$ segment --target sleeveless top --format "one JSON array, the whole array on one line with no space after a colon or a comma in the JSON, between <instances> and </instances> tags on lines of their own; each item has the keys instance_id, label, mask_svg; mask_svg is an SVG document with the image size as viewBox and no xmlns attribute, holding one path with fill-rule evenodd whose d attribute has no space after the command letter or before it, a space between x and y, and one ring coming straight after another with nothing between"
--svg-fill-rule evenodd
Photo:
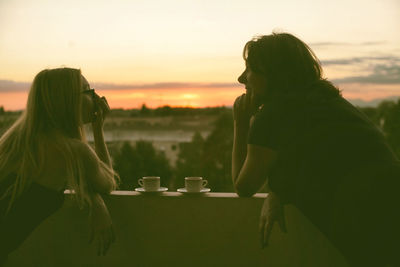
<instances>
[{"instance_id":1,"label":"sleeveless top","mask_svg":"<svg viewBox=\"0 0 400 267\"><path fill-rule=\"evenodd\" d=\"M7 214L6 213L9 204L10 196L0 200L0 256L6 257L11 252L19 247L23 242L38 225L62 206L64 201L64 190L56 191L34 182L23 193L20 197L15 200L11 208ZM5 192L14 181L13 176L7 178L0 183L0 197Z\"/></svg>"}]
</instances>

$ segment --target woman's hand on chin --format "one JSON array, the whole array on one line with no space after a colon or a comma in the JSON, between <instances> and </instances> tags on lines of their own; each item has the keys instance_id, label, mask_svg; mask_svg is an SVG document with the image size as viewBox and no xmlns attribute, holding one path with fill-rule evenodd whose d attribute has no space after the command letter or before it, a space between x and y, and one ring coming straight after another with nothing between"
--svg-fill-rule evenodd
<instances>
[{"instance_id":1,"label":"woman's hand on chin","mask_svg":"<svg viewBox=\"0 0 400 267\"><path fill-rule=\"evenodd\" d=\"M110 108L107 101L105 97L101 97L97 95L96 95L94 99L96 109L94 113L94 119L92 123L92 127L94 132L97 131L102 131L103 129L104 122L106 117L110 111Z\"/></svg>"},{"instance_id":2,"label":"woman's hand on chin","mask_svg":"<svg viewBox=\"0 0 400 267\"><path fill-rule=\"evenodd\" d=\"M240 95L241 96L237 97L234 103L233 109L233 113L234 121L235 119L237 125L244 125L248 126L250 122L251 117L256 113L258 107L255 104L255 100L253 95L249 92L248 93Z\"/></svg>"}]
</instances>

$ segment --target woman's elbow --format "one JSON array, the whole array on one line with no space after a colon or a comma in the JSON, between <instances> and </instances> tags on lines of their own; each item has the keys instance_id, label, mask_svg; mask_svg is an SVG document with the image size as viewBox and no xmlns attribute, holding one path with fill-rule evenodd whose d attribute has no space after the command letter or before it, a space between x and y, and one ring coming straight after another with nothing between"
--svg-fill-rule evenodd
<instances>
[{"instance_id":1,"label":"woman's elbow","mask_svg":"<svg viewBox=\"0 0 400 267\"><path fill-rule=\"evenodd\" d=\"M252 197L256 192L253 190L252 190L244 185L240 183L235 183L234 188L235 186L235 190L239 197Z\"/></svg>"},{"instance_id":2,"label":"woman's elbow","mask_svg":"<svg viewBox=\"0 0 400 267\"><path fill-rule=\"evenodd\" d=\"M114 189L115 191L115 185L110 182L105 182L103 183L99 183L95 184L94 189L97 192L101 194L110 194Z\"/></svg>"}]
</instances>

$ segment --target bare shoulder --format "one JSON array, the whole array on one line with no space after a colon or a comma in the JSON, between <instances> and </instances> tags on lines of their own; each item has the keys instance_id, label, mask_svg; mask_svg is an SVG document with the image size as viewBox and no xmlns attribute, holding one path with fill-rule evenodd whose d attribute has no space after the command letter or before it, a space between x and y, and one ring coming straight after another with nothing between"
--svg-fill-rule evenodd
<instances>
[{"instance_id":1,"label":"bare shoulder","mask_svg":"<svg viewBox=\"0 0 400 267\"><path fill-rule=\"evenodd\" d=\"M71 143L72 149L76 150L75 151L76 156L84 163L84 165L91 167L98 164L98 158L92 147L87 143L79 140L72 140Z\"/></svg>"},{"instance_id":2,"label":"bare shoulder","mask_svg":"<svg viewBox=\"0 0 400 267\"><path fill-rule=\"evenodd\" d=\"M80 159L84 166L85 178L89 185L97 192L108 194L114 188L114 184L111 180L110 173L105 166L98 157L96 153L89 144L79 141L75 141L73 145L76 150Z\"/></svg>"},{"instance_id":3,"label":"bare shoulder","mask_svg":"<svg viewBox=\"0 0 400 267\"><path fill-rule=\"evenodd\" d=\"M85 142L78 140L72 140L70 141L72 149L74 149L77 154L82 156L84 158L96 156L93 150L89 144Z\"/></svg>"},{"instance_id":4,"label":"bare shoulder","mask_svg":"<svg viewBox=\"0 0 400 267\"><path fill-rule=\"evenodd\" d=\"M67 142L69 142L72 148L73 149L77 151L77 152L84 153L90 148L88 144L87 143L80 140L75 139L71 139Z\"/></svg>"},{"instance_id":5,"label":"bare shoulder","mask_svg":"<svg viewBox=\"0 0 400 267\"><path fill-rule=\"evenodd\" d=\"M54 190L61 190L65 186L68 176L67 172L68 168L64 155L58 147L53 144L49 142L45 144L44 155L44 163L42 168L40 172L36 177L33 177L33 180L37 183Z\"/></svg>"}]
</instances>

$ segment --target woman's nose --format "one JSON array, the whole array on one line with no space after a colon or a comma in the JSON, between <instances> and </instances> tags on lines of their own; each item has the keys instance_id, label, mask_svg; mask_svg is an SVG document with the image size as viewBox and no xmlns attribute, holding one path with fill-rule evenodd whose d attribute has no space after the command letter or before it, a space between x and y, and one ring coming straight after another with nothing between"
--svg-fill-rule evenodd
<instances>
[{"instance_id":1,"label":"woman's nose","mask_svg":"<svg viewBox=\"0 0 400 267\"><path fill-rule=\"evenodd\" d=\"M245 72L243 72L238 78L238 82L244 84L246 83L245 74Z\"/></svg>"}]
</instances>

